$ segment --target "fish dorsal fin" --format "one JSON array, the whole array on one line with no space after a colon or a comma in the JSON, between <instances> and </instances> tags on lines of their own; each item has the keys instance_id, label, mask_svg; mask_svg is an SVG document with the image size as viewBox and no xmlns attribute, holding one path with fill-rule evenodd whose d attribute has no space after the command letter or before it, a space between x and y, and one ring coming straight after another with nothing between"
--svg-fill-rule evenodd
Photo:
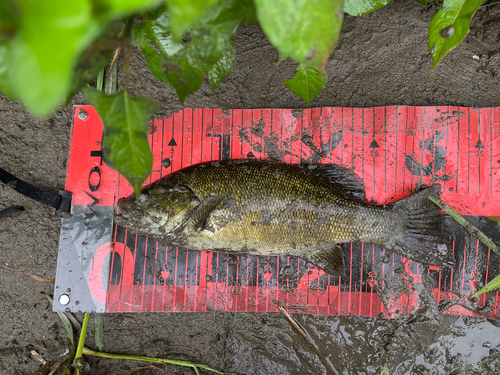
<instances>
[{"instance_id":1,"label":"fish dorsal fin","mask_svg":"<svg viewBox=\"0 0 500 375\"><path fill-rule=\"evenodd\" d=\"M317 267L321 269L327 273L336 276L344 276L345 272L344 267L344 258L342 248L338 245L334 245L326 250L321 250L314 253L306 257L301 256L307 261Z\"/></svg>"},{"instance_id":2,"label":"fish dorsal fin","mask_svg":"<svg viewBox=\"0 0 500 375\"><path fill-rule=\"evenodd\" d=\"M224 196L218 196L208 197L202 201L196 209L191 218L191 224L193 228L197 231L199 231L203 229L205 225L205 221L210 214L225 198Z\"/></svg>"},{"instance_id":3,"label":"fish dorsal fin","mask_svg":"<svg viewBox=\"0 0 500 375\"><path fill-rule=\"evenodd\" d=\"M345 168L339 165L333 164L316 164L312 165L303 165L302 167L306 173L309 172L326 180L334 186L337 193L345 197L346 198L361 201L366 201L365 187L360 177L350 169Z\"/></svg>"}]
</instances>

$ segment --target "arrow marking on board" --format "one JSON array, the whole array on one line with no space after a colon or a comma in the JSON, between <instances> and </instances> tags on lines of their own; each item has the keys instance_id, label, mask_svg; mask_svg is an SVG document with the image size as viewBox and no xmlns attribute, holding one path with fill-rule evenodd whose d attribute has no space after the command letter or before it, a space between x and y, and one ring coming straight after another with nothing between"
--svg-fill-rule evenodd
<instances>
[{"instance_id":1,"label":"arrow marking on board","mask_svg":"<svg viewBox=\"0 0 500 375\"><path fill-rule=\"evenodd\" d=\"M485 147L481 140L479 138L475 146L473 147L475 148L482 149L480 148L485 148Z\"/></svg>"}]
</instances>

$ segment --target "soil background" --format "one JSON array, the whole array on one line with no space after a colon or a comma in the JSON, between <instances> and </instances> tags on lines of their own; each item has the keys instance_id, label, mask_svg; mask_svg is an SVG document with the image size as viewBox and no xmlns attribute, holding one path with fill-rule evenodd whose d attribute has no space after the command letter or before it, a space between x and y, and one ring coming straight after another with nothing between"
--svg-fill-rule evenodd
<instances>
[{"instance_id":1,"label":"soil background","mask_svg":"<svg viewBox=\"0 0 500 375\"><path fill-rule=\"evenodd\" d=\"M331 106L364 107L394 105L453 105L483 107L500 106L500 5L478 10L465 41L453 51L430 73L432 62L427 44L428 23L441 5L440 0L424 7L413 0L397 0L367 16L355 18L346 16L339 43L327 66L329 81L325 89L313 100L310 107ZM500 328L485 319L448 316L439 310L425 288L421 292L423 307L410 317L392 320L304 315L295 315L341 374L355 374L359 371L379 374L385 362L393 374L500 374ZM191 360L225 371L251 375L280 374L329 374L310 347L279 313L164 313L104 314L104 351ZM53 210L28 199L0 183L0 209L20 204L27 210L0 217L0 374L33 374L43 366L31 353L33 349L48 362L54 363L62 360L70 345L67 333L43 293L53 294L53 284L44 284L16 271L27 271L50 279L55 275L60 223ZM64 188L66 162L73 104L88 104L79 93L69 105L61 108L49 119L38 119L29 114L20 103L9 101L0 95L0 166L23 180L54 192ZM200 90L186 99L184 107L243 108L304 108L305 103L286 88L282 81L293 78L296 64L288 59L277 66L278 53L256 25L240 26L236 36L237 60L233 73L212 92L207 81ZM173 89L158 81L150 74L140 53L132 51L130 89L132 94L152 96L163 105L158 117L165 117L182 108ZM137 362L90 358L91 374L125 374L134 366L147 366ZM166 374L193 374L192 370L169 365ZM162 374L160 370L147 368L133 373ZM94 348L93 335L89 332L87 346ZM76 314L81 321L84 314ZM95 329L91 319L91 333Z\"/></svg>"}]
</instances>

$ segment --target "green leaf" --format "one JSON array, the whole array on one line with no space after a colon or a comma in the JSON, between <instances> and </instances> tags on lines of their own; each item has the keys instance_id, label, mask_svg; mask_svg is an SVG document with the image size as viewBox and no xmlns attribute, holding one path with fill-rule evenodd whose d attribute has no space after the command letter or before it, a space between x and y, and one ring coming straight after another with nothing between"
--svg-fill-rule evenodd
<instances>
[{"instance_id":1,"label":"green leaf","mask_svg":"<svg viewBox=\"0 0 500 375\"><path fill-rule=\"evenodd\" d=\"M130 97L127 92L121 92L110 97L90 87L85 87L83 91L89 101L97 110L104 124L104 137L103 144L107 160L130 182L134 189L136 194L140 193L141 185L150 173L152 166L152 156L148 141L148 124L151 116L160 108L158 104L150 98L142 97Z\"/></svg>"},{"instance_id":2,"label":"green leaf","mask_svg":"<svg viewBox=\"0 0 500 375\"><path fill-rule=\"evenodd\" d=\"M390 373L387 363L384 363L383 369L382 370L380 374L381 375L390 375Z\"/></svg>"},{"instance_id":3,"label":"green leaf","mask_svg":"<svg viewBox=\"0 0 500 375\"><path fill-rule=\"evenodd\" d=\"M435 15L431 21L429 28L428 41L433 63L431 71L435 68L436 64L448 53L452 50L464 39L468 32L471 19L479 7L483 2L483 0L444 0L442 7Z\"/></svg>"},{"instance_id":4,"label":"green leaf","mask_svg":"<svg viewBox=\"0 0 500 375\"><path fill-rule=\"evenodd\" d=\"M256 13L253 0L221 0L217 5L210 8L205 17L202 17L201 22L210 22L210 19L213 19L212 23L217 24L229 21L239 20L247 22L252 22L256 20ZM212 16L217 13L217 17Z\"/></svg>"},{"instance_id":5,"label":"green leaf","mask_svg":"<svg viewBox=\"0 0 500 375\"><path fill-rule=\"evenodd\" d=\"M434 0L417 0L417 2L425 6L426 6L431 2Z\"/></svg>"},{"instance_id":6,"label":"green leaf","mask_svg":"<svg viewBox=\"0 0 500 375\"><path fill-rule=\"evenodd\" d=\"M224 0L219 3L208 8L198 21L191 29L189 42L176 43L171 35L172 30L169 15L165 7L160 8L155 12L148 13L145 22L133 30L133 43L139 46L144 55L149 69L158 79L171 85L175 88L182 103L187 95L194 92L200 88L203 82L204 73L208 73L210 83L212 89L233 70L234 62L234 34L242 19L255 16L252 0Z\"/></svg>"},{"instance_id":7,"label":"green leaf","mask_svg":"<svg viewBox=\"0 0 500 375\"><path fill-rule=\"evenodd\" d=\"M174 35L175 39L179 41L182 37L184 33L190 26L198 21L211 5L217 3L217 0L166 0L167 6L172 18L172 34Z\"/></svg>"},{"instance_id":8,"label":"green leaf","mask_svg":"<svg viewBox=\"0 0 500 375\"><path fill-rule=\"evenodd\" d=\"M341 29L343 17L343 0L297 0L293 1L285 0L255 0L258 18L263 31L272 43L283 55L287 55L299 62L323 71L329 57L338 39Z\"/></svg>"},{"instance_id":9,"label":"green leaf","mask_svg":"<svg viewBox=\"0 0 500 375\"><path fill-rule=\"evenodd\" d=\"M475 297L484 293L486 293L495 289L496 289L500 288L500 275L498 275L492 280L484 287L477 292L472 295L472 297Z\"/></svg>"},{"instance_id":10,"label":"green leaf","mask_svg":"<svg viewBox=\"0 0 500 375\"><path fill-rule=\"evenodd\" d=\"M21 99L31 112L41 116L47 115L58 105L62 102L69 92L72 81L72 72L82 53L105 28L108 21L118 16L158 3L158 0L103 0L99 1L85 0L53 0L49 2L36 0L19 0L17 3L22 10L15 36L9 42L10 55L6 69L10 71L11 90L14 97Z\"/></svg>"},{"instance_id":11,"label":"green leaf","mask_svg":"<svg viewBox=\"0 0 500 375\"><path fill-rule=\"evenodd\" d=\"M487 217L490 219L497 222L500 222L500 217L490 216L491 217Z\"/></svg>"},{"instance_id":12,"label":"green leaf","mask_svg":"<svg viewBox=\"0 0 500 375\"><path fill-rule=\"evenodd\" d=\"M94 6L94 14L104 22L114 19L119 18L132 13L139 10L149 9L159 5L162 3L162 0L93 0Z\"/></svg>"},{"instance_id":13,"label":"green leaf","mask_svg":"<svg viewBox=\"0 0 500 375\"><path fill-rule=\"evenodd\" d=\"M0 3L0 38L7 36L11 36L15 31L18 23L19 11L16 4L15 0L2 0Z\"/></svg>"},{"instance_id":14,"label":"green leaf","mask_svg":"<svg viewBox=\"0 0 500 375\"><path fill-rule=\"evenodd\" d=\"M343 8L346 13L352 16L360 16L369 13L386 5L391 1L389 0L345 0Z\"/></svg>"},{"instance_id":15,"label":"green leaf","mask_svg":"<svg viewBox=\"0 0 500 375\"><path fill-rule=\"evenodd\" d=\"M148 16L141 26L133 28L132 43L140 47L141 51L145 57L148 68L157 79L163 82L169 82L163 70L163 65L165 57L176 53L184 48L184 44L175 42L170 32L170 17L165 7L161 7L158 11Z\"/></svg>"},{"instance_id":16,"label":"green leaf","mask_svg":"<svg viewBox=\"0 0 500 375\"><path fill-rule=\"evenodd\" d=\"M103 338L104 334L103 333L103 320L101 315L99 314L95 314L94 318L95 326L96 324L95 337L95 343L100 352L103 348L104 347Z\"/></svg>"},{"instance_id":17,"label":"green leaf","mask_svg":"<svg viewBox=\"0 0 500 375\"><path fill-rule=\"evenodd\" d=\"M326 72L321 73L318 69L308 67L302 64L297 67L297 73L294 78L288 81L283 81L286 86L294 93L303 99L308 105L312 99L322 91L328 80Z\"/></svg>"},{"instance_id":18,"label":"green leaf","mask_svg":"<svg viewBox=\"0 0 500 375\"><path fill-rule=\"evenodd\" d=\"M21 99L28 108L37 115L48 115L62 100L69 86L71 78L71 71L75 63L76 57L98 34L100 30L97 24L92 17L92 3L88 0L52 0L49 7L45 1L31 0L20 1L23 11L19 29L17 35L11 42L11 59L8 69L15 73L10 75L15 89L15 96Z\"/></svg>"},{"instance_id":19,"label":"green leaf","mask_svg":"<svg viewBox=\"0 0 500 375\"><path fill-rule=\"evenodd\" d=\"M229 47L225 50L223 55L220 60L215 63L209 71L208 74L211 90L215 91L217 84L224 80L232 71L234 67L236 56L236 50L233 43L231 42Z\"/></svg>"},{"instance_id":20,"label":"green leaf","mask_svg":"<svg viewBox=\"0 0 500 375\"><path fill-rule=\"evenodd\" d=\"M203 70L191 60L191 61L186 58L175 56L168 60L169 62L165 65L167 81L173 86L177 93L181 104L183 103L187 95L196 91L200 88L203 82L204 74Z\"/></svg>"}]
</instances>

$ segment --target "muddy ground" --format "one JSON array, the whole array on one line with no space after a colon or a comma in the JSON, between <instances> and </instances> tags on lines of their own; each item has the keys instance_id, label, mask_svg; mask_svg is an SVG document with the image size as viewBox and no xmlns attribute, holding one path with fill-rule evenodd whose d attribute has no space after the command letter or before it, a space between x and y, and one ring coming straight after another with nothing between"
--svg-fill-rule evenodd
<instances>
[{"instance_id":1,"label":"muddy ground","mask_svg":"<svg viewBox=\"0 0 500 375\"><path fill-rule=\"evenodd\" d=\"M427 27L440 2L425 7L412 0L398 0L368 16L356 18L346 16L339 44L327 65L329 84L310 106L348 106L357 107L395 105L455 105L484 107L500 105L500 5L480 10L474 19L467 39L430 73L431 60L427 44ZM341 374L378 373L386 362L393 374L500 374L500 329L485 319L454 317L443 314L424 292L425 307L414 316L395 320L297 315L299 320ZM251 375L280 374L328 374L327 370L308 345L279 313L210 313L137 314L109 314L104 316L104 351L194 360L222 370ZM55 274L60 222L51 209L29 200L0 184L0 209L22 204L27 210L0 218L0 374L34 374L42 364L29 353L34 349L48 362L60 361L69 347L67 334L43 293L53 293L53 284L45 285L17 271L28 271L51 279ZM19 104L0 97L0 166L28 182L55 192L64 187L66 161L73 104L87 103L82 95L77 95L71 104L60 109L49 119L41 120L32 116ZM188 97L184 105L188 107L240 108L303 108L304 102L287 90L281 81L293 77L295 64L289 59L277 66L278 54L256 25L240 26L236 36L237 60L235 71L212 93L206 81L200 91ZM130 85L133 94L150 95L163 104L159 118L181 109L173 89L157 81L148 71L141 54L133 52ZM124 374L139 363L91 359L91 374ZM166 374L193 374L191 370L170 366ZM141 374L160 374L160 370L144 369ZM91 337L87 345L94 347Z\"/></svg>"}]
</instances>

